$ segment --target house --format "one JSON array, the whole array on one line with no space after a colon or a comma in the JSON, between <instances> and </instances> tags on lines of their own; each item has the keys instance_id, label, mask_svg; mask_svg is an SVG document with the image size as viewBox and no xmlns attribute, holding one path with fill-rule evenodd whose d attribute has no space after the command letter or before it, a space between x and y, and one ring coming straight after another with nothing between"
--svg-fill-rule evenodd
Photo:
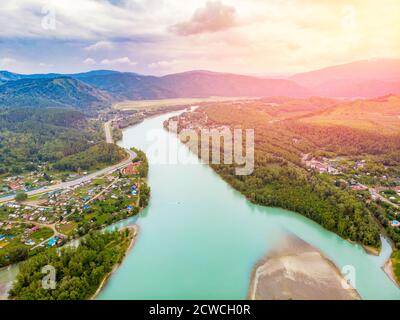
<instances>
[{"instance_id":1,"label":"house","mask_svg":"<svg viewBox=\"0 0 400 320\"><path fill-rule=\"evenodd\" d=\"M130 164L126 167L122 169L122 173L125 175L133 175L138 174L138 172L137 168L140 163L141 162L136 162L138 163L132 163Z\"/></svg>"},{"instance_id":2,"label":"house","mask_svg":"<svg viewBox=\"0 0 400 320\"><path fill-rule=\"evenodd\" d=\"M35 242L31 240L29 240L25 242L25 245L32 246L36 243Z\"/></svg>"},{"instance_id":3,"label":"house","mask_svg":"<svg viewBox=\"0 0 400 320\"><path fill-rule=\"evenodd\" d=\"M29 229L30 234L31 233L35 232L39 230L39 227L37 226L35 226Z\"/></svg>"},{"instance_id":4,"label":"house","mask_svg":"<svg viewBox=\"0 0 400 320\"><path fill-rule=\"evenodd\" d=\"M56 245L58 240L59 240L59 237L57 236L53 238L50 239L50 241L49 239L47 243L48 247L52 247Z\"/></svg>"},{"instance_id":5,"label":"house","mask_svg":"<svg viewBox=\"0 0 400 320\"><path fill-rule=\"evenodd\" d=\"M400 222L398 220L394 220L390 222L392 227L398 228L399 226L400 228Z\"/></svg>"},{"instance_id":6,"label":"house","mask_svg":"<svg viewBox=\"0 0 400 320\"><path fill-rule=\"evenodd\" d=\"M22 189L22 186L18 183L12 182L9 184L9 188L14 191L18 191Z\"/></svg>"}]
</instances>

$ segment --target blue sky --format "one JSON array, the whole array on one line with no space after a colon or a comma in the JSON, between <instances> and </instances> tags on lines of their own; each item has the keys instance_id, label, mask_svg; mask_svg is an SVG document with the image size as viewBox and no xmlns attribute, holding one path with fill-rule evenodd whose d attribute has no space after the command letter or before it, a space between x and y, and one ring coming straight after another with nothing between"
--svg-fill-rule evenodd
<instances>
[{"instance_id":1,"label":"blue sky","mask_svg":"<svg viewBox=\"0 0 400 320\"><path fill-rule=\"evenodd\" d=\"M71 73L95 69L110 69L158 75L197 69L253 74L293 73L363 59L400 57L400 29L397 24L400 19L400 2L396 0L338 0L334 1L322 0L173 0L0 0L0 68L22 73L55 72Z\"/></svg>"}]
</instances>

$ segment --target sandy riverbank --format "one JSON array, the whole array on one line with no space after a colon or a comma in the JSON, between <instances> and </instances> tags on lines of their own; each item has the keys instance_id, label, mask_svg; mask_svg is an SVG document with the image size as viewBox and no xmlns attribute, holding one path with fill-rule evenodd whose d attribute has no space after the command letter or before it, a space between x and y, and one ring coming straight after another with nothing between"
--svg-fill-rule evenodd
<instances>
[{"instance_id":1,"label":"sandy riverbank","mask_svg":"<svg viewBox=\"0 0 400 320\"><path fill-rule=\"evenodd\" d=\"M396 278L395 274L394 273L392 260L389 257L389 259L382 268L389 278L400 288L400 285Z\"/></svg>"},{"instance_id":2,"label":"sandy riverbank","mask_svg":"<svg viewBox=\"0 0 400 320\"><path fill-rule=\"evenodd\" d=\"M263 260L256 264L252 272L251 281L248 298L254 300L357 300L361 299L356 290L348 286L344 286L346 283L342 275L336 265L315 248L302 240L294 236L289 236L282 242L281 246L272 252Z\"/></svg>"},{"instance_id":3,"label":"sandy riverbank","mask_svg":"<svg viewBox=\"0 0 400 320\"><path fill-rule=\"evenodd\" d=\"M366 253L371 254L369 255L379 256L380 254L380 249L375 248L370 246L362 245L362 246Z\"/></svg>"},{"instance_id":4,"label":"sandy riverbank","mask_svg":"<svg viewBox=\"0 0 400 320\"><path fill-rule=\"evenodd\" d=\"M94 294L90 299L91 300L95 300L101 291L105 286L110 278L119 267L121 265L122 261L121 262L121 263L115 265L111 271L105 276L100 285ZM120 230L121 232L125 229L129 229L131 231L132 235L132 239L125 253L125 258L127 254L130 250L131 250L135 243L139 232L139 228L138 225L129 225L131 226L127 226Z\"/></svg>"}]
</instances>

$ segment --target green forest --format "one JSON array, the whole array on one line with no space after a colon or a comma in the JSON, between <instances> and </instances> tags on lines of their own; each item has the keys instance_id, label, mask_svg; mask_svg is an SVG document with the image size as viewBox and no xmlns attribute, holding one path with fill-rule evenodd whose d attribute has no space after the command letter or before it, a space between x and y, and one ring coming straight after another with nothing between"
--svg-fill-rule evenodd
<instances>
[{"instance_id":1,"label":"green forest","mask_svg":"<svg viewBox=\"0 0 400 320\"><path fill-rule=\"evenodd\" d=\"M70 247L64 248L59 252L55 249L37 255L25 262L21 263L17 280L9 294L11 299L22 300L81 300L90 298L96 291L100 284L108 273L112 270L113 266L121 262L129 245L132 240L132 233L127 229L122 231L109 233L93 232L82 238L80 245L76 248ZM42 272L42 268L48 265L54 267L56 274L56 285L55 289L44 289L42 285L42 280L44 276Z\"/></svg>"},{"instance_id":2,"label":"green forest","mask_svg":"<svg viewBox=\"0 0 400 320\"><path fill-rule=\"evenodd\" d=\"M136 148L131 148L131 150L135 152L137 155L135 159L132 161L135 163L140 162L140 165L138 166L138 170L140 177L145 178L147 178L148 174L149 168L148 160L146 155L143 151Z\"/></svg>"},{"instance_id":3,"label":"green forest","mask_svg":"<svg viewBox=\"0 0 400 320\"><path fill-rule=\"evenodd\" d=\"M327 229L336 233L346 239L359 242L365 245L376 247L380 246L379 230L368 210L353 195L329 185L308 172L283 160L264 160L258 159L253 174L246 176L236 176L234 166L222 165L214 165L214 170L236 189L241 192L252 202L263 205L283 208L297 212L315 221Z\"/></svg>"},{"instance_id":4,"label":"green forest","mask_svg":"<svg viewBox=\"0 0 400 320\"><path fill-rule=\"evenodd\" d=\"M103 140L103 134L101 123L91 121L83 114L76 110L50 108L44 109L22 108L20 109L12 109L0 111L0 174L19 174L25 171L32 171L36 169L39 163L46 162L52 163L57 161L64 157L69 156L84 151Z\"/></svg>"},{"instance_id":5,"label":"green forest","mask_svg":"<svg viewBox=\"0 0 400 320\"><path fill-rule=\"evenodd\" d=\"M76 171L94 169L103 165L108 165L122 160L126 155L120 147L104 144L104 134L101 122L89 119L86 115L76 110L51 108L40 109L28 108L18 108L0 111L0 175L16 175L24 172L37 170L39 164L46 163L49 169Z\"/></svg>"},{"instance_id":6,"label":"green forest","mask_svg":"<svg viewBox=\"0 0 400 320\"><path fill-rule=\"evenodd\" d=\"M380 247L380 228L375 218L375 211L353 193L338 188L318 174L305 168L301 163L302 154L311 153L329 153L333 155L340 155L371 154L384 161L394 162L398 160L395 155L399 153L400 147L399 140L393 136L385 136L370 132L347 128L341 128L306 125L293 121L266 121L266 111L250 107L237 107L230 105L223 106L209 105L202 110L208 114L208 125L228 125L232 127L253 128L255 132L255 168L253 174L246 176L239 176L235 174L235 165L211 165L218 174L236 189L242 193L252 202L263 205L279 207L297 212L315 221L327 229L336 233L344 238L376 248ZM233 113L236 120L232 119Z\"/></svg>"},{"instance_id":7,"label":"green forest","mask_svg":"<svg viewBox=\"0 0 400 320\"><path fill-rule=\"evenodd\" d=\"M93 146L86 150L81 152L64 158L54 163L53 168L57 170L64 171L73 171L78 172L82 170L100 169L102 167L116 163L122 161L126 156L126 152L121 148L114 144L109 144L102 142Z\"/></svg>"}]
</instances>

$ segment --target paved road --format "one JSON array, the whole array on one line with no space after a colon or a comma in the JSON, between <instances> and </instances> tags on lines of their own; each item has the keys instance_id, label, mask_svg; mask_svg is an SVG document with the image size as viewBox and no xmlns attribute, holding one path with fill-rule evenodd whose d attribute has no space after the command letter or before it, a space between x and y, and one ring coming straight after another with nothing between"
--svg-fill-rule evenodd
<instances>
[{"instance_id":1,"label":"paved road","mask_svg":"<svg viewBox=\"0 0 400 320\"><path fill-rule=\"evenodd\" d=\"M369 191L371 195L376 197L378 198L382 201L393 206L394 207L398 209L400 209L400 206L392 202L380 194L377 190L373 188L369 188Z\"/></svg>"},{"instance_id":2,"label":"paved road","mask_svg":"<svg viewBox=\"0 0 400 320\"><path fill-rule=\"evenodd\" d=\"M104 122L104 127L106 139L107 144L108 143L113 143L112 130L111 131L112 120L109 121L105 123Z\"/></svg>"},{"instance_id":3,"label":"paved road","mask_svg":"<svg viewBox=\"0 0 400 320\"><path fill-rule=\"evenodd\" d=\"M61 189L67 188L86 182L90 180L104 175L109 174L117 170L125 167L129 165L132 161L132 160L136 158L137 154L131 150L125 149L129 156L128 158L117 164L103 169L74 180L44 187L43 188L27 192L26 193L28 196L32 196ZM13 200L15 196L11 195L6 197L0 198L0 203L8 202Z\"/></svg>"}]
</instances>

